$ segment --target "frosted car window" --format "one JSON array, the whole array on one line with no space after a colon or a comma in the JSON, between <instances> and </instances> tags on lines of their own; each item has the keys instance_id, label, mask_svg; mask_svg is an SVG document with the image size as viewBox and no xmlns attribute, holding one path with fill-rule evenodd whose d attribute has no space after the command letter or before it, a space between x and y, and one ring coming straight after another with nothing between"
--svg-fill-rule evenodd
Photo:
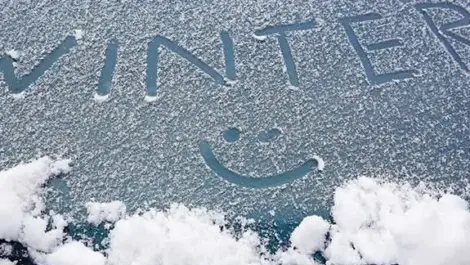
<instances>
[{"instance_id":1,"label":"frosted car window","mask_svg":"<svg viewBox=\"0 0 470 265\"><path fill-rule=\"evenodd\" d=\"M84 205L92 200L99 202L122 201L130 213L142 207L165 207L174 202L224 211L234 216L244 216L295 224L309 214L327 215L335 189L342 183L358 176L388 176L396 180L441 182L454 187L462 187L466 184L470 167L469 111L470 15L465 2L445 3L412 2L404 4L379 1L241 1L174 2L124 1L112 3L105 1L46 1L39 4L26 1L5 1L0 4L0 106L0 168L7 168L43 155L54 155L72 159L73 170L48 184L47 207L56 212L69 214L85 222Z\"/></svg>"}]
</instances>

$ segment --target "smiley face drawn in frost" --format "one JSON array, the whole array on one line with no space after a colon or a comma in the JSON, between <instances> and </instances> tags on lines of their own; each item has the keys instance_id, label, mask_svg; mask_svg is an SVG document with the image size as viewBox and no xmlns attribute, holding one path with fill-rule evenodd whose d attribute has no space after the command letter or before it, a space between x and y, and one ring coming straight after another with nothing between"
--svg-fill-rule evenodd
<instances>
[{"instance_id":1,"label":"smiley face drawn in frost","mask_svg":"<svg viewBox=\"0 0 470 265\"><path fill-rule=\"evenodd\" d=\"M252 188L265 188L279 186L290 182L305 176L310 172L318 168L320 172L323 168L323 163L318 156L303 162L302 164L291 170L267 177L253 177L240 174L224 166L216 157L210 144L206 141L200 141L199 146L200 152L206 164L215 174L229 182L243 187ZM223 134L224 140L230 143L237 141L240 137L240 131L235 128L228 128ZM277 129L272 129L262 134L258 138L259 141L264 142L275 140L282 133Z\"/></svg>"}]
</instances>

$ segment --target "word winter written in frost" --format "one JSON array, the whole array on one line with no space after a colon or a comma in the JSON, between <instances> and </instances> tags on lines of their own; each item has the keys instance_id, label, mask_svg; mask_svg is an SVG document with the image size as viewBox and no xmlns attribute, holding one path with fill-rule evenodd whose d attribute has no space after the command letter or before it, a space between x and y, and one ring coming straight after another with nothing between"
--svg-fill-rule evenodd
<instances>
[{"instance_id":1,"label":"word winter written in frost","mask_svg":"<svg viewBox=\"0 0 470 265\"><path fill-rule=\"evenodd\" d=\"M157 93L157 74L159 54L159 50L162 46L186 60L213 79L219 85L230 85L232 81L237 79L233 46L233 42L228 32L222 31L220 35L223 48L225 67L225 77L215 69L207 64L192 53L164 36L157 35L148 44L146 78L146 93L149 98L155 97ZM415 9L420 12L428 27L462 71L470 73L469 69L452 44L459 43L470 46L470 39L451 31L470 26L470 14L464 7L451 3L419 3L414 5ZM415 77L420 72L415 69L408 69L385 73L377 73L372 65L368 52L399 47L404 45L399 39L389 39L373 43L364 44L367 40L360 40L353 27L357 24L384 19L379 13L367 13L362 15L343 17L338 20L343 27L349 42L359 58L369 84L376 85ZM15 57L10 55L0 59L0 69L10 92L14 94L22 93L41 77L60 57L70 52L73 47L77 45L77 39L81 38L77 34L66 38L31 71L31 73L19 78L15 75L14 70ZM269 36L276 36L284 62L289 82L294 87L299 85L298 75L286 33L291 32L315 29L315 21L285 25L271 26L255 31L255 37L263 39ZM108 42L105 54L105 61L99 79L98 86L96 90L97 96L105 97L110 93L111 85L118 54L118 42L114 39ZM450 11L457 14L460 18L446 23L437 23L430 13L431 8L436 11L446 12Z\"/></svg>"}]
</instances>

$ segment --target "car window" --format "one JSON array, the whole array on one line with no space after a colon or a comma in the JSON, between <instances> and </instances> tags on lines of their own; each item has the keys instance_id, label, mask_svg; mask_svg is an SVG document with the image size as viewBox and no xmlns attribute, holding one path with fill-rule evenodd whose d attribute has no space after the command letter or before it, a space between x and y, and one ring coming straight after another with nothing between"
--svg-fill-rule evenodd
<instances>
[{"instance_id":1,"label":"car window","mask_svg":"<svg viewBox=\"0 0 470 265\"><path fill-rule=\"evenodd\" d=\"M470 245L468 238L454 239L469 233L470 215L466 206L470 163L469 113L470 15L466 1L447 2L333 1L78 1L5 1L0 4L0 166L3 185L0 206L1 257L24 264L71 264L84 258L90 264L249 264L273 263L385 264L442 264L446 262L468 264L470 256L454 254ZM428 243L439 237L443 243Z\"/></svg>"}]
</instances>

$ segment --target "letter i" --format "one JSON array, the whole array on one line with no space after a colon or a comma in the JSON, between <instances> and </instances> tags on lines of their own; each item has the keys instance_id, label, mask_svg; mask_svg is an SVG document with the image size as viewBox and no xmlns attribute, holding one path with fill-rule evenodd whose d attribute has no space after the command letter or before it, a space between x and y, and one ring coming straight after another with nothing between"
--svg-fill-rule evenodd
<instances>
[{"instance_id":1,"label":"letter i","mask_svg":"<svg viewBox=\"0 0 470 265\"><path fill-rule=\"evenodd\" d=\"M105 54L105 60L104 65L102 69L98 84L98 89L97 87L96 93L99 97L103 97L107 96L110 92L112 83L112 79L114 75L115 66L117 61L118 45L117 40L113 39L108 42Z\"/></svg>"}]
</instances>

